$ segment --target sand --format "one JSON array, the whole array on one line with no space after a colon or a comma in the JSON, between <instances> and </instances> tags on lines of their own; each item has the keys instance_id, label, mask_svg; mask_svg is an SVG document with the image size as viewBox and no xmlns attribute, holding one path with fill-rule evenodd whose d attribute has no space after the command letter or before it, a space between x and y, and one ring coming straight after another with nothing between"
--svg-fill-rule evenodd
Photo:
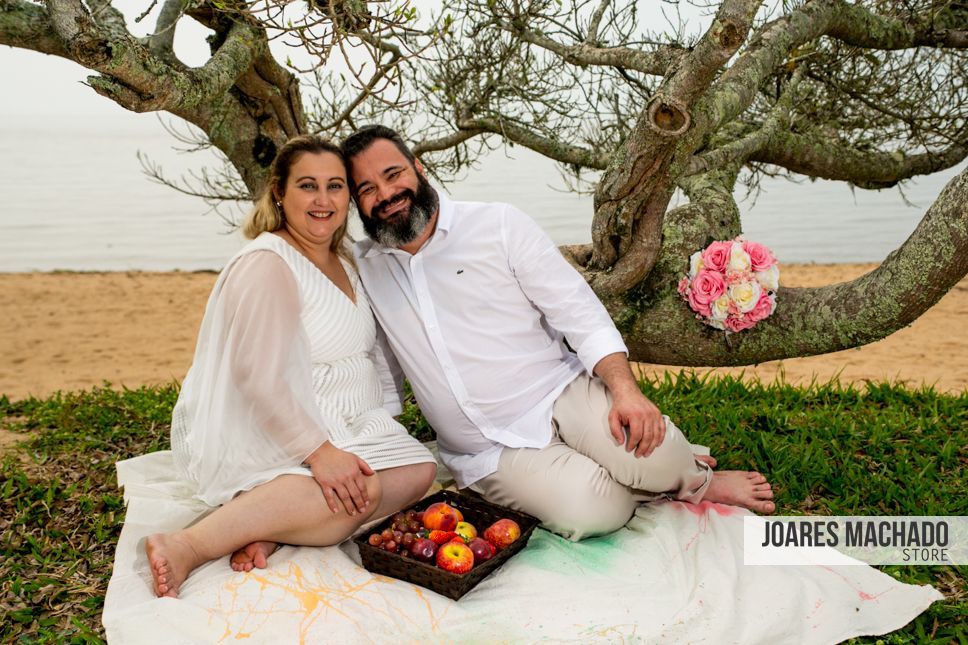
<instances>
[{"instance_id":1,"label":"sand","mask_svg":"<svg viewBox=\"0 0 968 645\"><path fill-rule=\"evenodd\" d=\"M106 382L131 387L182 380L191 362L197 331L210 289L217 276L213 273L54 273L0 274L0 301L4 315L0 319L0 393L13 399L83 389ZM804 383L814 378L825 381L839 375L841 380L860 383L866 380L899 381L912 386L930 384L950 393L968 390L968 277L911 326L883 340L861 348L821 356L766 363L751 368L717 370L772 380L782 371L787 382ZM874 265L784 265L782 280L787 286L815 286L848 280L870 270ZM658 374L669 367L642 365L644 373Z\"/></svg>"}]
</instances>

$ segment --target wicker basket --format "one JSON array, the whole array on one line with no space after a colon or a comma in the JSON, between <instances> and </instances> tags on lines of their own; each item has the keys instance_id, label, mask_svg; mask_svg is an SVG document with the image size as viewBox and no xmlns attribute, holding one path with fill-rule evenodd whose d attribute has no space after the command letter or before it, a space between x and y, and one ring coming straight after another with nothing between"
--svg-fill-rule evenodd
<instances>
[{"instance_id":1,"label":"wicker basket","mask_svg":"<svg viewBox=\"0 0 968 645\"><path fill-rule=\"evenodd\" d=\"M388 519L379 526L357 536L354 540L359 549L363 566L371 572L407 581L432 590L444 596L458 600L525 546L538 522L536 518L486 501L477 495L443 490L422 500L404 511L424 509L432 503L445 502L461 511L466 520L482 531L500 518L509 518L518 523L521 529L521 536L505 549L499 552L489 560L475 567L465 574L457 574L438 568L430 563L426 563L372 546L367 541L369 535L389 527L392 520Z\"/></svg>"}]
</instances>

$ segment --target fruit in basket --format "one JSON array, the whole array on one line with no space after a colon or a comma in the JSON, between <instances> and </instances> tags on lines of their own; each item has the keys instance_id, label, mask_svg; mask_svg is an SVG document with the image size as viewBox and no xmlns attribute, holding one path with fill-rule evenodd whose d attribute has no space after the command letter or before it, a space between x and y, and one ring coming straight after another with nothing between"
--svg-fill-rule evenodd
<instances>
[{"instance_id":1,"label":"fruit in basket","mask_svg":"<svg viewBox=\"0 0 968 645\"><path fill-rule=\"evenodd\" d=\"M386 551L396 553L398 549L398 543L392 539L383 542L382 547Z\"/></svg>"},{"instance_id":2,"label":"fruit in basket","mask_svg":"<svg viewBox=\"0 0 968 645\"><path fill-rule=\"evenodd\" d=\"M377 547L381 546L383 540L381 535L377 533L373 533L368 538L368 543L372 546Z\"/></svg>"},{"instance_id":3,"label":"fruit in basket","mask_svg":"<svg viewBox=\"0 0 968 645\"><path fill-rule=\"evenodd\" d=\"M469 541L477 537L478 533L475 527L471 524L462 520L457 525L455 529L454 529L456 533L467 541Z\"/></svg>"},{"instance_id":4,"label":"fruit in basket","mask_svg":"<svg viewBox=\"0 0 968 645\"><path fill-rule=\"evenodd\" d=\"M468 546L471 550L474 556L474 561L475 565L485 562L493 557L496 552L493 546L483 538L477 537L468 542Z\"/></svg>"},{"instance_id":5,"label":"fruit in basket","mask_svg":"<svg viewBox=\"0 0 968 645\"><path fill-rule=\"evenodd\" d=\"M507 547L521 536L520 526L513 520L506 518L501 518L484 531L484 539L499 551Z\"/></svg>"},{"instance_id":6,"label":"fruit in basket","mask_svg":"<svg viewBox=\"0 0 968 645\"><path fill-rule=\"evenodd\" d=\"M412 557L423 562L434 563L438 548L437 544L428 538L418 538L410 545L409 550Z\"/></svg>"},{"instance_id":7,"label":"fruit in basket","mask_svg":"<svg viewBox=\"0 0 968 645\"><path fill-rule=\"evenodd\" d=\"M458 537L456 533L452 531L432 530L429 533L428 538L438 545L451 541L454 537Z\"/></svg>"},{"instance_id":8,"label":"fruit in basket","mask_svg":"<svg viewBox=\"0 0 968 645\"><path fill-rule=\"evenodd\" d=\"M438 567L456 574L463 574L471 570L474 564L474 555L470 548L462 542L453 541L442 545L438 550L436 558L436 562Z\"/></svg>"},{"instance_id":9,"label":"fruit in basket","mask_svg":"<svg viewBox=\"0 0 968 645\"><path fill-rule=\"evenodd\" d=\"M437 502L429 506L423 513L423 527L434 530L453 531L460 520L458 516L458 511L449 505L443 502Z\"/></svg>"}]
</instances>

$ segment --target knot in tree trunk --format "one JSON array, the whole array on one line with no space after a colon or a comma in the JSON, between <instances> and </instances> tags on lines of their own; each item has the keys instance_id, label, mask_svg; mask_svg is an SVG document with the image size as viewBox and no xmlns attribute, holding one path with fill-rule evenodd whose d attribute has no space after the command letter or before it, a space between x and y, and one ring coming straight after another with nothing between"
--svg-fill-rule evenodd
<instances>
[{"instance_id":1,"label":"knot in tree trunk","mask_svg":"<svg viewBox=\"0 0 968 645\"><path fill-rule=\"evenodd\" d=\"M687 106L682 102L674 97L657 95L652 100L647 111L648 122L652 130L664 136L679 136L687 131L691 123L691 118Z\"/></svg>"}]
</instances>

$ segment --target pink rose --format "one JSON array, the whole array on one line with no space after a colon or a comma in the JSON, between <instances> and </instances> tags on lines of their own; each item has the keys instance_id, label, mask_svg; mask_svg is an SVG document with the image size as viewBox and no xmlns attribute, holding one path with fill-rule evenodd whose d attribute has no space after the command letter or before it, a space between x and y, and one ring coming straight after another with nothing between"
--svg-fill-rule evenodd
<instances>
[{"instance_id":1,"label":"pink rose","mask_svg":"<svg viewBox=\"0 0 968 645\"><path fill-rule=\"evenodd\" d=\"M751 268L753 272L766 270L776 262L775 258L770 250L765 246L756 242L744 241L742 244L743 248L749 256L751 261Z\"/></svg>"},{"instance_id":2,"label":"pink rose","mask_svg":"<svg viewBox=\"0 0 968 645\"><path fill-rule=\"evenodd\" d=\"M683 277L679 282L677 288L678 293L685 298L688 294L689 290L690 281L688 277Z\"/></svg>"},{"instance_id":3,"label":"pink rose","mask_svg":"<svg viewBox=\"0 0 968 645\"><path fill-rule=\"evenodd\" d=\"M753 309L746 314L746 317L754 323L758 322L770 316L774 310L774 299L765 291L761 293L759 299Z\"/></svg>"},{"instance_id":4,"label":"pink rose","mask_svg":"<svg viewBox=\"0 0 968 645\"><path fill-rule=\"evenodd\" d=\"M689 292L687 297L688 303L693 311L705 318L709 318L712 315L711 306L709 302L702 303L697 300L697 292L693 290Z\"/></svg>"},{"instance_id":5,"label":"pink rose","mask_svg":"<svg viewBox=\"0 0 968 645\"><path fill-rule=\"evenodd\" d=\"M697 302L707 305L721 296L727 287L721 274L717 272L703 269L699 272L693 281L691 287L691 294L693 294Z\"/></svg>"},{"instance_id":6,"label":"pink rose","mask_svg":"<svg viewBox=\"0 0 968 645\"><path fill-rule=\"evenodd\" d=\"M750 320L749 314L736 317L729 316L724 323L728 331L737 332L753 327L757 322Z\"/></svg>"},{"instance_id":7,"label":"pink rose","mask_svg":"<svg viewBox=\"0 0 968 645\"><path fill-rule=\"evenodd\" d=\"M730 259L731 242L716 241L711 243L702 252L701 259L705 269L721 272L725 271Z\"/></svg>"}]
</instances>

